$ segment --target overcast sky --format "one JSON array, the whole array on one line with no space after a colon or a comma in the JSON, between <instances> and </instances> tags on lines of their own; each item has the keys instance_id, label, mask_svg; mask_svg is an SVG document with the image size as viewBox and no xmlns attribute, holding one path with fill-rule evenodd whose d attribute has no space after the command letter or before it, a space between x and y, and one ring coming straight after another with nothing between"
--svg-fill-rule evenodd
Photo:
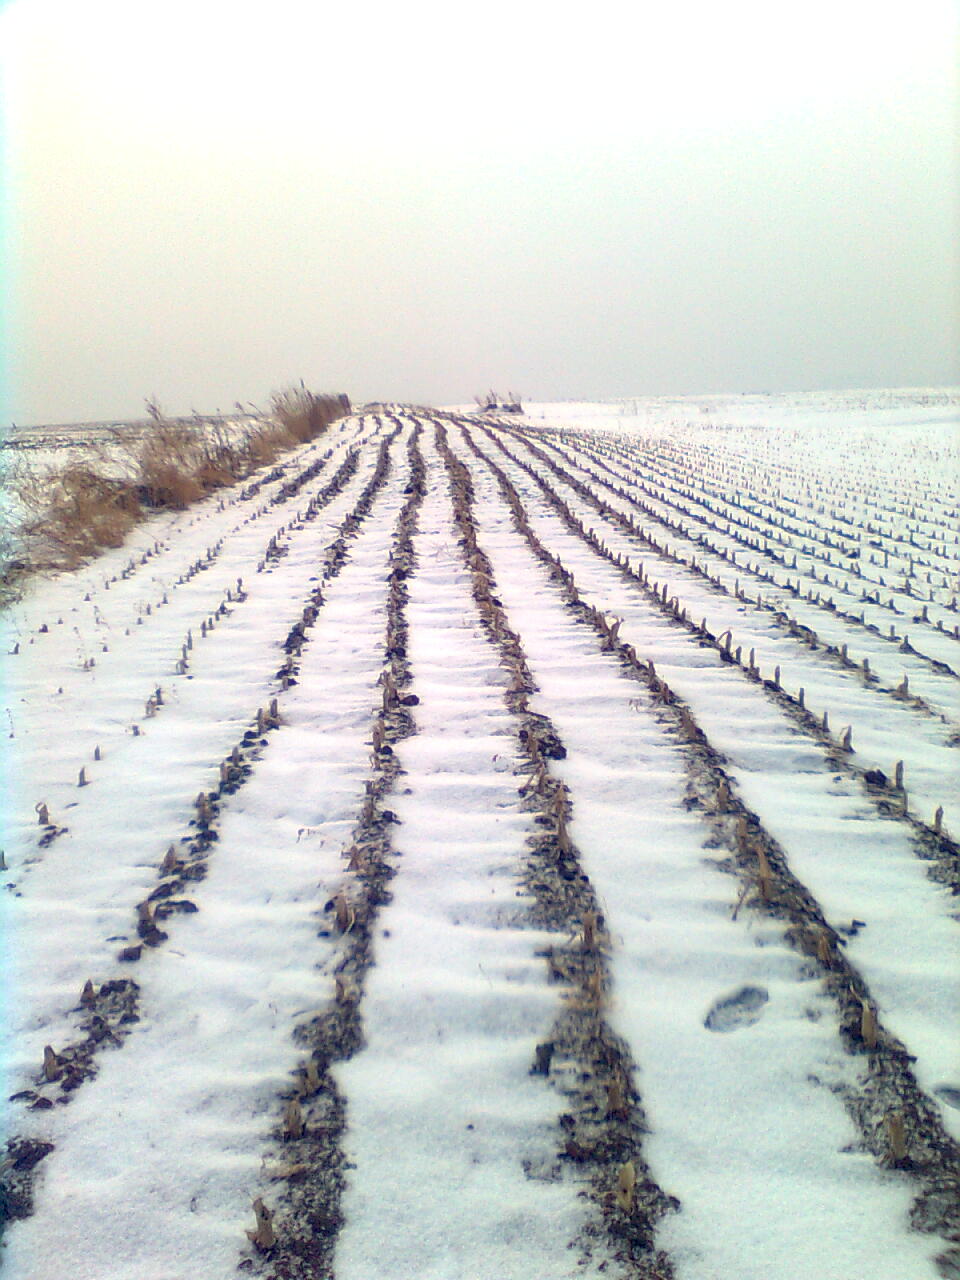
<instances>
[{"instance_id":1,"label":"overcast sky","mask_svg":"<svg viewBox=\"0 0 960 1280\"><path fill-rule=\"evenodd\" d=\"M5 164L5 372L0 424L138 417L149 395L171 412L226 410L293 381L366 399L462 402L491 386L537 399L960 383L960 178L957 143L958 8L954 0L841 0L548 4L509 0L243 4L218 0L10 0L0 8Z\"/></svg>"}]
</instances>

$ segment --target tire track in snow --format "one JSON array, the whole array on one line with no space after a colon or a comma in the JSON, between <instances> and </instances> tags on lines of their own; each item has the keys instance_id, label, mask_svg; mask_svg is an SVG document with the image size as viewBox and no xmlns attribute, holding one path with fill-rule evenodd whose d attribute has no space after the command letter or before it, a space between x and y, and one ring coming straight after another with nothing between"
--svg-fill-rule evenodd
<instances>
[{"instance_id":1,"label":"tire track in snow","mask_svg":"<svg viewBox=\"0 0 960 1280\"><path fill-rule=\"evenodd\" d=\"M364 977L363 1050L333 1069L338 1085L348 1100L344 1150L351 1169L343 1201L343 1223L334 1260L338 1280L364 1277L466 1277L481 1274L518 1275L511 1263L521 1233L533 1233L543 1250L540 1260L544 1277L571 1274L562 1231L573 1197L525 1178L521 1161L539 1124L537 1083L529 1077L529 1019L542 1020L553 999L529 974L539 969L528 932L508 928L517 909L510 854L523 828L510 761L512 738L503 729L502 676L490 683L490 659L459 571L442 486L429 482L414 546L418 566L408 586L410 689L421 698L414 711L417 732L396 749L403 785L390 799L398 818L396 877L375 943L377 963Z\"/></svg>"},{"instance_id":2,"label":"tire track in snow","mask_svg":"<svg viewBox=\"0 0 960 1280\"><path fill-rule=\"evenodd\" d=\"M571 575L540 545L538 554L562 588L573 615L596 631L603 647L618 655L623 669L648 685L657 696L661 716L677 727L693 758L692 781L686 802L701 810L711 827L710 845L731 847L735 857L719 863L720 869L737 869L754 893L753 905L760 912L788 922L787 941L807 955L812 975L824 979L826 993L835 1001L844 1047L866 1059L867 1075L853 1080L847 1063L844 1080L836 1085L860 1131L862 1143L878 1160L916 1178L921 1187L910 1217L920 1230L939 1231L948 1241L956 1237L960 1223L951 1205L960 1181L960 1152L955 1141L945 1133L937 1106L918 1088L902 1045L882 1027L871 992L839 946L840 940L827 924L815 900L790 873L783 851L760 824L758 817L733 796L720 758L708 745L698 724L665 683L618 638L616 628L582 602ZM513 494L512 511L531 546L537 551L538 542ZM511 494L508 479L501 470L497 479L506 495ZM941 1256L946 1267L957 1264L954 1249ZM496 468L468 438L468 443L496 474ZM515 575L509 579L511 591L516 585ZM666 1233L672 1238L677 1232L669 1226Z\"/></svg>"}]
</instances>

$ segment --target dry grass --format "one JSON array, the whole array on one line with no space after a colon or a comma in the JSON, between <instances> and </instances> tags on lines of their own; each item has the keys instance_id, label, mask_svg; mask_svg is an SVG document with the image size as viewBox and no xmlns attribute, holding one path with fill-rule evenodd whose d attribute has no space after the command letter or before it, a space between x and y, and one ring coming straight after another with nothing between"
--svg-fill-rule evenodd
<instances>
[{"instance_id":1,"label":"dry grass","mask_svg":"<svg viewBox=\"0 0 960 1280\"><path fill-rule=\"evenodd\" d=\"M307 391L302 385L298 388L292 388L274 394L271 401L271 409L274 417L299 444L313 439L335 420L349 412L349 402L345 396L334 396L320 395Z\"/></svg>"},{"instance_id":2,"label":"dry grass","mask_svg":"<svg viewBox=\"0 0 960 1280\"><path fill-rule=\"evenodd\" d=\"M27 570L27 565L21 554L21 539L19 523L13 519L0 507L0 608L16 598L21 581ZM0 474L0 494L9 490L10 480L5 468Z\"/></svg>"},{"instance_id":3,"label":"dry grass","mask_svg":"<svg viewBox=\"0 0 960 1280\"><path fill-rule=\"evenodd\" d=\"M0 604L12 597L27 574L41 569L72 569L104 549L120 546L131 528L153 510L182 510L212 492L243 479L291 449L318 437L332 422L350 411L346 396L321 396L299 388L273 394L270 416L240 439L221 426L169 420L147 402L152 425L138 441L118 436L111 445L44 474L10 466L3 485L15 495L20 514L16 524L0 528Z\"/></svg>"},{"instance_id":4,"label":"dry grass","mask_svg":"<svg viewBox=\"0 0 960 1280\"><path fill-rule=\"evenodd\" d=\"M154 509L181 510L202 497L208 488L205 479L210 470L209 452L203 436L196 430L183 424L159 422L140 445L135 461L135 471L137 496L143 506Z\"/></svg>"},{"instance_id":5,"label":"dry grass","mask_svg":"<svg viewBox=\"0 0 960 1280\"><path fill-rule=\"evenodd\" d=\"M124 481L109 478L87 463L74 461L54 472L39 474L21 471L11 479L24 517L15 539L21 556L14 562L22 577L30 568L56 567L72 568L102 549L121 545L126 535L142 514L136 495Z\"/></svg>"}]
</instances>

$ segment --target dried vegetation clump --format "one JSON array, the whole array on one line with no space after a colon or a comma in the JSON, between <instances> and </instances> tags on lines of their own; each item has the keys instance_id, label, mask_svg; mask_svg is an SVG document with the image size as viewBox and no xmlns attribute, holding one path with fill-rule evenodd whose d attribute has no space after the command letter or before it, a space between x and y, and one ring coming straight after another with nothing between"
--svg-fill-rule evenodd
<instances>
[{"instance_id":1,"label":"dried vegetation clump","mask_svg":"<svg viewBox=\"0 0 960 1280\"><path fill-rule=\"evenodd\" d=\"M297 443L305 443L317 437L334 421L350 412L350 403L347 396L318 395L305 389L301 386L274 394L271 401L272 416Z\"/></svg>"},{"instance_id":2,"label":"dried vegetation clump","mask_svg":"<svg viewBox=\"0 0 960 1280\"><path fill-rule=\"evenodd\" d=\"M86 461L73 460L54 473L40 474L12 467L4 482L15 497L23 517L16 523L8 522L0 552L0 585L10 597L32 568L71 568L99 550L119 546L142 514L137 494L128 483L103 473L95 456Z\"/></svg>"},{"instance_id":3,"label":"dried vegetation clump","mask_svg":"<svg viewBox=\"0 0 960 1280\"><path fill-rule=\"evenodd\" d=\"M168 419L149 401L150 425L136 438L117 432L108 446L88 447L84 458L43 473L11 466L5 482L20 511L17 523L0 536L0 603L4 592L12 596L20 580L33 570L72 569L104 549L120 546L132 527L155 510L182 510L216 490L238 482L292 449L318 437L331 423L351 411L348 397L315 394L301 387L273 394L270 412L253 428L241 434L219 423Z\"/></svg>"}]
</instances>

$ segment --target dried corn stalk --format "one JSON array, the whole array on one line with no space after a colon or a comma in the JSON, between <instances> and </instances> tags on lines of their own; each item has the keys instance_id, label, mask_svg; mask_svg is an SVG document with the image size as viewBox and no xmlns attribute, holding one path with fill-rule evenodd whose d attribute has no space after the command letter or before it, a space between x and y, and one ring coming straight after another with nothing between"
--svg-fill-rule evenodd
<instances>
[{"instance_id":1,"label":"dried corn stalk","mask_svg":"<svg viewBox=\"0 0 960 1280\"><path fill-rule=\"evenodd\" d=\"M315 1060L311 1058L305 1061L299 1069L299 1091L301 1096L309 1096L316 1093L320 1089L321 1083L319 1072Z\"/></svg>"},{"instance_id":2,"label":"dried corn stalk","mask_svg":"<svg viewBox=\"0 0 960 1280\"><path fill-rule=\"evenodd\" d=\"M626 1093L622 1077L618 1074L609 1084L607 1092L607 1115L621 1119L626 1119L628 1108Z\"/></svg>"},{"instance_id":3,"label":"dried corn stalk","mask_svg":"<svg viewBox=\"0 0 960 1280\"><path fill-rule=\"evenodd\" d=\"M276 1244L277 1238L272 1225L273 1215L272 1211L267 1208L261 1198L257 1198L252 1205L256 1219L256 1230L246 1230L247 1237L258 1249L266 1251Z\"/></svg>"},{"instance_id":4,"label":"dried corn stalk","mask_svg":"<svg viewBox=\"0 0 960 1280\"><path fill-rule=\"evenodd\" d=\"M56 1053L50 1045L44 1047L43 1072L45 1080L49 1082L53 1082L59 1079L63 1075L64 1067L62 1059Z\"/></svg>"},{"instance_id":5,"label":"dried corn stalk","mask_svg":"<svg viewBox=\"0 0 960 1280\"><path fill-rule=\"evenodd\" d=\"M758 846L757 850L758 866L758 881L760 896L765 902L769 898L772 879L772 872L766 852L762 846Z\"/></svg>"},{"instance_id":6,"label":"dried corn stalk","mask_svg":"<svg viewBox=\"0 0 960 1280\"><path fill-rule=\"evenodd\" d=\"M724 778L720 783L717 792L716 802L718 813L724 813L727 811L730 800L730 789L727 782Z\"/></svg>"},{"instance_id":7,"label":"dried corn stalk","mask_svg":"<svg viewBox=\"0 0 960 1280\"><path fill-rule=\"evenodd\" d=\"M894 1161L899 1162L906 1158L906 1136L903 1116L899 1113L888 1113L884 1119L884 1124L890 1149L890 1153Z\"/></svg>"},{"instance_id":8,"label":"dried corn stalk","mask_svg":"<svg viewBox=\"0 0 960 1280\"><path fill-rule=\"evenodd\" d=\"M616 1204L623 1212L631 1212L634 1206L636 1183L636 1170L633 1162L629 1160L620 1167L618 1175L616 1194Z\"/></svg>"},{"instance_id":9,"label":"dried corn stalk","mask_svg":"<svg viewBox=\"0 0 960 1280\"><path fill-rule=\"evenodd\" d=\"M865 1000L861 1000L861 1038L868 1049L876 1049L878 1029L875 1012L871 1004Z\"/></svg>"},{"instance_id":10,"label":"dried corn stalk","mask_svg":"<svg viewBox=\"0 0 960 1280\"><path fill-rule=\"evenodd\" d=\"M596 939L597 915L594 911L589 911L584 914L583 921L583 946L585 950L593 950L596 945Z\"/></svg>"},{"instance_id":11,"label":"dried corn stalk","mask_svg":"<svg viewBox=\"0 0 960 1280\"><path fill-rule=\"evenodd\" d=\"M288 1102L284 1111L282 1127L284 1140L296 1140L302 1137L304 1129L302 1110L298 1099L294 1097Z\"/></svg>"},{"instance_id":12,"label":"dried corn stalk","mask_svg":"<svg viewBox=\"0 0 960 1280\"><path fill-rule=\"evenodd\" d=\"M345 894L341 892L334 898L335 919L337 930L341 933L347 933L354 923L356 918L355 910L351 906Z\"/></svg>"}]
</instances>

